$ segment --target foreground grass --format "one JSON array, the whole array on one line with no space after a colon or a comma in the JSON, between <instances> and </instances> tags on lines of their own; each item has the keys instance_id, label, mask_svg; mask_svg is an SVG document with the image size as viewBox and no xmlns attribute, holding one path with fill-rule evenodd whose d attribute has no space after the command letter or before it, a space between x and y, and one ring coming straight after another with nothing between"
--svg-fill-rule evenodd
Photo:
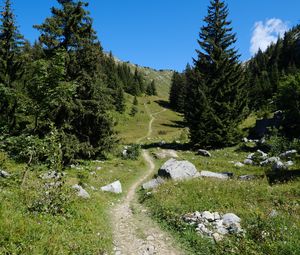
<instances>
[{"instance_id":1,"label":"foreground grass","mask_svg":"<svg viewBox=\"0 0 300 255\"><path fill-rule=\"evenodd\" d=\"M113 203L122 198L122 195L116 195L93 190L91 186L98 189L102 186L110 183L116 180L120 180L125 193L132 182L138 178L146 167L142 160L134 161L126 161L126 167L124 161L120 159L114 158L104 162L83 162L74 169L70 169L66 171L66 186L68 190L72 184L85 183L85 188L92 197L87 200L79 199L73 191L69 190L66 196L67 202L63 205L65 212L63 215L54 216L49 214L44 214L32 212L29 209L36 200L42 193L43 182L38 176L44 171L36 169L29 173L23 188L20 188L20 181L24 166L15 164L11 161L6 163L5 169L13 174L12 178L4 180L0 178L0 254L26 254L30 255L39 254L103 254L111 252L112 248L112 234L110 226L110 218L108 214L109 209Z\"/></svg>"},{"instance_id":2,"label":"foreground grass","mask_svg":"<svg viewBox=\"0 0 300 255\"><path fill-rule=\"evenodd\" d=\"M191 254L300 254L300 181L270 186L266 179L248 182L239 181L235 179L228 181L222 181L211 179L196 179L182 182L168 182L150 193L141 192L140 199L149 209L154 218L165 228L171 231L187 248ZM216 245L211 241L196 234L195 230L183 223L181 216L187 213L206 210L224 213L232 212L238 215L242 220L242 227L247 231L244 239L231 236L224 241ZM198 170L208 170L218 172L232 172L236 175L249 174L262 174L266 169L250 166L239 168L235 167L230 161L241 161L247 153L236 152L236 147L212 152L213 157L209 159L197 156L190 152L179 152L180 159L186 159L194 163ZM269 216L272 210L278 211L278 216L274 217ZM156 165L160 165L166 160L158 160Z\"/></svg>"}]
</instances>

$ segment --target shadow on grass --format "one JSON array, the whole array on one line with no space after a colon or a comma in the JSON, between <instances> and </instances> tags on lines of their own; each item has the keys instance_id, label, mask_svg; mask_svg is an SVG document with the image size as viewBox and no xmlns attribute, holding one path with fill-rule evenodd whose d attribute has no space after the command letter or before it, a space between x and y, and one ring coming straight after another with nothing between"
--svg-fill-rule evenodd
<instances>
[{"instance_id":1,"label":"shadow on grass","mask_svg":"<svg viewBox=\"0 0 300 255\"><path fill-rule=\"evenodd\" d=\"M164 144L159 142L157 143L145 144L141 145L141 148L144 149L151 149L155 148L168 149L176 150L187 151L192 151L193 149L193 147L188 143L183 144L175 143L166 143Z\"/></svg>"},{"instance_id":2,"label":"shadow on grass","mask_svg":"<svg viewBox=\"0 0 300 255\"><path fill-rule=\"evenodd\" d=\"M167 109L171 109L169 102L165 100L156 100L155 103L156 103L160 106Z\"/></svg>"},{"instance_id":3,"label":"shadow on grass","mask_svg":"<svg viewBox=\"0 0 300 255\"><path fill-rule=\"evenodd\" d=\"M172 121L171 120L172 124L165 124L165 123L161 125L168 127L177 128L183 128L187 127L187 125L185 121Z\"/></svg>"},{"instance_id":4,"label":"shadow on grass","mask_svg":"<svg viewBox=\"0 0 300 255\"><path fill-rule=\"evenodd\" d=\"M294 181L300 178L300 170L292 170L288 171L272 172L266 174L268 181L270 185L287 183L288 182Z\"/></svg>"}]
</instances>

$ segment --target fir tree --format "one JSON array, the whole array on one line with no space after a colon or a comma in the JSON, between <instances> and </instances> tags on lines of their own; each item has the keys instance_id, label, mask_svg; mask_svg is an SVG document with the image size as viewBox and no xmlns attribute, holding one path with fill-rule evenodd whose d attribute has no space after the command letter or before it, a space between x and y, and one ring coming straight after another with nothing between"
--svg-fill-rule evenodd
<instances>
[{"instance_id":1,"label":"fir tree","mask_svg":"<svg viewBox=\"0 0 300 255\"><path fill-rule=\"evenodd\" d=\"M77 89L75 94L71 101L72 107L68 108L71 112L61 112L59 122L55 124L59 126L64 123L60 130L68 137L76 137L79 143L77 155L82 158L88 158L101 155L111 148L114 142L113 122L108 115L107 111L112 108L110 96L107 90L107 84L105 84L105 73L101 66L101 62L103 62L103 54L101 46L92 27L92 21L86 8L88 4L82 1L64 0L58 0L59 8L53 7L51 10L52 16L46 19L42 25L35 26L41 33L40 40L48 57L55 55L57 51L62 49L67 53L65 82L77 84Z\"/></svg>"},{"instance_id":2,"label":"fir tree","mask_svg":"<svg viewBox=\"0 0 300 255\"><path fill-rule=\"evenodd\" d=\"M10 129L14 128L16 124L16 113L18 106L18 86L17 84L24 72L24 64L21 58L21 52L24 44L24 40L22 35L20 34L16 25L15 17L12 11L11 4L10 0L6 0L4 8L1 14L0 37L0 117L3 121L0 121L0 125L8 125Z\"/></svg>"},{"instance_id":3,"label":"fir tree","mask_svg":"<svg viewBox=\"0 0 300 255\"><path fill-rule=\"evenodd\" d=\"M244 87L243 72L240 64L238 60L239 56L233 46L236 41L235 34L232 33L231 22L227 21L228 13L228 8L222 0L211 0L207 15L204 20L207 23L201 29L199 43L201 49L197 50L198 58L194 60L195 68L193 72L193 76L188 79L186 110L185 115L190 132L191 143L198 147L220 147L234 144L237 141L238 135L237 127L243 117L243 113L246 103L246 96Z\"/></svg>"}]
</instances>

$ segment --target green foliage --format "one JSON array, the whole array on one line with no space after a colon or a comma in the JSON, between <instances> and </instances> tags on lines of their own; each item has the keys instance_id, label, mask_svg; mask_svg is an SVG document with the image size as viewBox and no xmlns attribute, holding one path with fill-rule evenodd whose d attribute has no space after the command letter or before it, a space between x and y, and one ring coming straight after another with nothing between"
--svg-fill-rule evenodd
<instances>
[{"instance_id":1,"label":"green foliage","mask_svg":"<svg viewBox=\"0 0 300 255\"><path fill-rule=\"evenodd\" d=\"M138 160L139 156L140 158L141 150L141 146L138 144L131 144L125 147L127 148L123 151L122 156L122 158L126 160L127 159L134 160Z\"/></svg>"},{"instance_id":2,"label":"green foliage","mask_svg":"<svg viewBox=\"0 0 300 255\"><path fill-rule=\"evenodd\" d=\"M280 83L277 99L277 104L279 109L283 111L284 119L283 124L285 132L288 136L293 137L299 137L300 131L300 73L294 75L288 76Z\"/></svg>"},{"instance_id":3,"label":"green foliage","mask_svg":"<svg viewBox=\"0 0 300 255\"><path fill-rule=\"evenodd\" d=\"M170 107L176 111L180 112L184 112L185 108L185 101L187 85L186 82L186 73L180 74L178 72L174 72L171 85L169 97Z\"/></svg>"},{"instance_id":4,"label":"green foliage","mask_svg":"<svg viewBox=\"0 0 300 255\"><path fill-rule=\"evenodd\" d=\"M283 38L279 38L276 43L270 45L264 53L260 49L255 56L246 64L247 76L247 80L250 100L252 102L250 106L252 110L257 110L268 103L268 100L273 98L274 94L278 92L278 88L281 82L281 78L285 76L285 75L294 74L299 71L300 65L300 51L299 44L300 40L299 35L300 27L298 24L285 34Z\"/></svg>"},{"instance_id":5,"label":"green foliage","mask_svg":"<svg viewBox=\"0 0 300 255\"><path fill-rule=\"evenodd\" d=\"M154 80L150 83L149 83L146 89L146 94L150 96L157 96L157 91L155 82Z\"/></svg>"},{"instance_id":6,"label":"green foliage","mask_svg":"<svg viewBox=\"0 0 300 255\"><path fill-rule=\"evenodd\" d=\"M204 20L206 24L201 28L199 43L201 50L197 50L198 58L194 60L195 68L187 73L187 92L185 117L190 130L191 143L197 147L221 147L231 145L237 142L239 135L237 127L244 117L244 112L247 102L247 97L243 70L238 60L239 56L233 45L236 41L235 34L232 33L231 22L227 21L228 13L228 9L224 1L214 0L208 8L208 14Z\"/></svg>"}]
</instances>

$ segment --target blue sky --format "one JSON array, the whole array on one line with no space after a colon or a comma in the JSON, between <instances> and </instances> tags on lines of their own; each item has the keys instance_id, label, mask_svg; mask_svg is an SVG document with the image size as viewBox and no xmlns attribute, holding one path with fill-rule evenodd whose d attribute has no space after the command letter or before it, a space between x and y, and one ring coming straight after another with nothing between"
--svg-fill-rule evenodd
<instances>
[{"instance_id":1,"label":"blue sky","mask_svg":"<svg viewBox=\"0 0 300 255\"><path fill-rule=\"evenodd\" d=\"M161 69L172 69L182 71L195 54L195 49L199 47L196 42L203 18L206 14L209 0L90 0L89 10L94 21L94 27L105 50L111 51L120 59L141 65ZM238 37L237 47L241 55L241 60L248 60L258 47L263 48L290 27L299 23L300 0L227 0L230 10L230 18L233 23L234 30ZM32 28L32 24L40 24L50 13L50 7L56 4L56 0L12 0L20 30L30 42L38 38L38 32Z\"/></svg>"}]
</instances>

